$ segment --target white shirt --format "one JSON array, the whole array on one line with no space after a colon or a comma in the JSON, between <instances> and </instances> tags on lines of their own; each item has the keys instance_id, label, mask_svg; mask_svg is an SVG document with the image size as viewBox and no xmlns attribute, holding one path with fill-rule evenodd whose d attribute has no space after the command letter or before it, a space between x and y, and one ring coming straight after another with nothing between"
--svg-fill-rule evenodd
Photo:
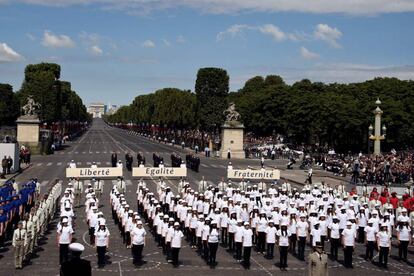
<instances>
[{"instance_id":1,"label":"white shirt","mask_svg":"<svg viewBox=\"0 0 414 276\"><path fill-rule=\"evenodd\" d=\"M69 244L71 243L70 236L74 232L72 228L73 227L67 226L66 227L62 227L57 231L60 235L59 238L59 244Z\"/></svg>"},{"instance_id":2,"label":"white shirt","mask_svg":"<svg viewBox=\"0 0 414 276\"><path fill-rule=\"evenodd\" d=\"M377 232L375 227L368 226L364 228L364 230L366 234L366 240L369 241L376 241L376 232Z\"/></svg>"},{"instance_id":3,"label":"white shirt","mask_svg":"<svg viewBox=\"0 0 414 276\"><path fill-rule=\"evenodd\" d=\"M377 236L378 240L378 245L381 247L390 247L390 237L391 237L388 231L381 231L379 232L378 232L376 236Z\"/></svg>"},{"instance_id":4,"label":"white shirt","mask_svg":"<svg viewBox=\"0 0 414 276\"><path fill-rule=\"evenodd\" d=\"M252 241L253 233L252 229L243 229L243 247L251 247L252 245Z\"/></svg>"},{"instance_id":5,"label":"white shirt","mask_svg":"<svg viewBox=\"0 0 414 276\"><path fill-rule=\"evenodd\" d=\"M184 235L181 230L174 230L173 234L172 232L171 243L171 247L174 248L181 248L182 237L184 236Z\"/></svg>"},{"instance_id":6,"label":"white shirt","mask_svg":"<svg viewBox=\"0 0 414 276\"><path fill-rule=\"evenodd\" d=\"M330 235L331 235L330 237L334 239L339 239L340 237L339 224L337 223L331 223L329 226L330 231L331 229Z\"/></svg>"},{"instance_id":7,"label":"white shirt","mask_svg":"<svg viewBox=\"0 0 414 276\"><path fill-rule=\"evenodd\" d=\"M144 244L144 240L146 235L146 232L144 228L142 227L143 228L134 227L132 232L131 233L132 240L132 244L136 245L140 245Z\"/></svg>"},{"instance_id":8,"label":"white shirt","mask_svg":"<svg viewBox=\"0 0 414 276\"><path fill-rule=\"evenodd\" d=\"M266 243L271 243L271 244L276 242L276 235L277 231L276 227L273 226L273 227L268 226L265 232L266 232Z\"/></svg>"},{"instance_id":9,"label":"white shirt","mask_svg":"<svg viewBox=\"0 0 414 276\"><path fill-rule=\"evenodd\" d=\"M107 238L108 238L110 234L108 230L108 229L103 230L99 230L95 232L95 236L96 246L100 247L107 246Z\"/></svg>"},{"instance_id":10,"label":"white shirt","mask_svg":"<svg viewBox=\"0 0 414 276\"><path fill-rule=\"evenodd\" d=\"M409 241L410 239L410 233L411 231L409 227L402 226L404 227L402 228L397 227L397 231L399 232L399 240L402 241Z\"/></svg>"},{"instance_id":11,"label":"white shirt","mask_svg":"<svg viewBox=\"0 0 414 276\"><path fill-rule=\"evenodd\" d=\"M211 243L218 243L219 241L219 233L217 229L212 229L208 235L208 242Z\"/></svg>"},{"instance_id":12,"label":"white shirt","mask_svg":"<svg viewBox=\"0 0 414 276\"><path fill-rule=\"evenodd\" d=\"M316 246L317 241L318 242L321 242L321 230L320 228L318 229L314 228L311 230L312 240L312 246Z\"/></svg>"},{"instance_id":13,"label":"white shirt","mask_svg":"<svg viewBox=\"0 0 414 276\"><path fill-rule=\"evenodd\" d=\"M308 231L309 225L306 221L302 222L304 221L299 221L297 224L297 229L298 237L306 237L308 235Z\"/></svg>"},{"instance_id":14,"label":"white shirt","mask_svg":"<svg viewBox=\"0 0 414 276\"><path fill-rule=\"evenodd\" d=\"M279 237L279 241L278 245L281 246L289 246L289 237L291 236L291 232L288 230L286 231L286 235L282 235L282 231L280 230L278 230L277 233L278 239Z\"/></svg>"},{"instance_id":15,"label":"white shirt","mask_svg":"<svg viewBox=\"0 0 414 276\"><path fill-rule=\"evenodd\" d=\"M261 218L257 221L257 225L256 227L258 232L265 232L266 228L267 228L268 222L266 218Z\"/></svg>"},{"instance_id":16,"label":"white shirt","mask_svg":"<svg viewBox=\"0 0 414 276\"><path fill-rule=\"evenodd\" d=\"M344 239L344 246L354 246L355 242L355 234L353 230L347 228L343 230L342 235Z\"/></svg>"},{"instance_id":17,"label":"white shirt","mask_svg":"<svg viewBox=\"0 0 414 276\"><path fill-rule=\"evenodd\" d=\"M242 226L236 226L235 239L234 237L235 241L236 242L242 242L244 227Z\"/></svg>"}]
</instances>

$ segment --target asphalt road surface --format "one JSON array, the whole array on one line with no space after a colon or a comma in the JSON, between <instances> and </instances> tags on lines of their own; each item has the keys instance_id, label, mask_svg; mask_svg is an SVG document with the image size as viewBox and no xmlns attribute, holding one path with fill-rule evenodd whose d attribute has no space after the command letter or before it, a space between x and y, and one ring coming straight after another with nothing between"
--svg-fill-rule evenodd
<instances>
[{"instance_id":1,"label":"asphalt road surface","mask_svg":"<svg viewBox=\"0 0 414 276\"><path fill-rule=\"evenodd\" d=\"M102 197L100 210L104 213L111 236L108 257L109 264L99 270L97 266L96 249L89 245L88 229L85 220L84 207L74 209L77 217L74 238L85 246L85 251L82 256L92 262L93 275L135 275L141 273L148 275L189 275L194 272L203 275L215 275L219 273L231 273L235 275L307 275L307 262L300 261L294 256L289 254L287 272L281 272L278 267L279 255L276 250L274 260L267 260L261 255L253 251L250 270L245 270L224 248L219 247L217 255L218 265L212 270L184 240L180 256L181 264L179 268L174 268L166 261L161 249L157 247L149 231L147 238L147 244L144 250L144 258L148 263L140 268L135 268L132 263L131 251L124 246L117 228L112 221L109 200L109 193L112 186L112 180L105 180L104 192ZM133 154L136 167L136 152L143 152L147 161L147 165L152 163L152 154L156 152L163 156L166 167L171 164L170 156L171 152L177 152L185 159L185 154L189 152L180 148L158 143L139 136L129 134L125 131L109 127L101 120L95 120L90 130L77 140L66 145L65 149L58 151L52 156L33 156L33 165L15 179L19 182L23 182L35 177L39 179L43 192L48 188L56 178L64 180L64 188L68 186L65 177L65 169L70 161L74 160L78 167L90 167L92 162L97 162L98 167L110 167L110 156L112 152L117 152L119 158L124 162L124 156L127 151ZM21 270L15 270L13 250L10 244L0 252L0 275L59 275L58 252L56 239L56 218L51 225L47 235L40 242L40 247L35 258ZM396 257L398 249L393 247L387 271L378 267L376 263L365 261L363 257L365 250L364 245L358 245L354 254L354 269L345 269L341 262L329 261L329 275L364 275L368 274L383 275L414 275L414 266L413 249L410 245L408 263L399 262ZM196 173L189 170L187 179L195 190L198 182L203 175L206 180L216 184L226 173L227 160L201 157L200 173ZM132 178L131 173L124 169L124 176L127 186L126 198L129 204L136 209L136 179ZM296 181L295 186L300 186L298 179L304 179L304 172L299 170L287 171L283 170L281 175ZM244 168L248 166L259 166L259 160L231 160L235 168ZM275 166L279 168L285 168L286 160L265 161L267 166ZM176 194L177 191L177 180L168 180L167 182ZM155 192L155 181L147 180L147 184L151 190ZM343 254L340 250L339 260L343 260ZM305 253L309 254L309 246ZM329 242L326 246L329 252Z\"/></svg>"}]
</instances>

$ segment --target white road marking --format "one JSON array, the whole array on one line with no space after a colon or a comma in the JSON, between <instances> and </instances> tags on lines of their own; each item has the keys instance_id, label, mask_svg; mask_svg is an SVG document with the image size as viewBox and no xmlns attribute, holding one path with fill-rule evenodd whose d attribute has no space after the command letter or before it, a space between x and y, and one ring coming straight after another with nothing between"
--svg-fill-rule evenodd
<instances>
[{"instance_id":1,"label":"white road marking","mask_svg":"<svg viewBox=\"0 0 414 276\"><path fill-rule=\"evenodd\" d=\"M99 154L101 152L97 151L96 150L96 154Z\"/></svg>"},{"instance_id":2,"label":"white road marking","mask_svg":"<svg viewBox=\"0 0 414 276\"><path fill-rule=\"evenodd\" d=\"M111 163L110 162L106 162L106 165L111 165Z\"/></svg>"},{"instance_id":3,"label":"white road marking","mask_svg":"<svg viewBox=\"0 0 414 276\"><path fill-rule=\"evenodd\" d=\"M82 152L82 154L86 154L86 152Z\"/></svg>"},{"instance_id":4,"label":"white road marking","mask_svg":"<svg viewBox=\"0 0 414 276\"><path fill-rule=\"evenodd\" d=\"M37 165L38 167L42 165L44 163L38 163Z\"/></svg>"},{"instance_id":5,"label":"white road marking","mask_svg":"<svg viewBox=\"0 0 414 276\"><path fill-rule=\"evenodd\" d=\"M91 162L86 162L86 165L91 165Z\"/></svg>"},{"instance_id":6,"label":"white road marking","mask_svg":"<svg viewBox=\"0 0 414 276\"><path fill-rule=\"evenodd\" d=\"M50 162L45 166L50 166L54 163Z\"/></svg>"},{"instance_id":7,"label":"white road marking","mask_svg":"<svg viewBox=\"0 0 414 276\"><path fill-rule=\"evenodd\" d=\"M211 163L211 167L216 168L218 168L216 165L212 164Z\"/></svg>"},{"instance_id":8,"label":"white road marking","mask_svg":"<svg viewBox=\"0 0 414 276\"><path fill-rule=\"evenodd\" d=\"M57 166L61 166L62 164L62 162L57 162Z\"/></svg>"},{"instance_id":9,"label":"white road marking","mask_svg":"<svg viewBox=\"0 0 414 276\"><path fill-rule=\"evenodd\" d=\"M97 165L101 165L101 162L96 162Z\"/></svg>"},{"instance_id":10,"label":"white road marking","mask_svg":"<svg viewBox=\"0 0 414 276\"><path fill-rule=\"evenodd\" d=\"M202 167L206 167L207 169L208 166L206 164L202 163L201 164Z\"/></svg>"},{"instance_id":11,"label":"white road marking","mask_svg":"<svg viewBox=\"0 0 414 276\"><path fill-rule=\"evenodd\" d=\"M132 185L132 181L130 180L125 180L127 186Z\"/></svg>"},{"instance_id":12,"label":"white road marking","mask_svg":"<svg viewBox=\"0 0 414 276\"><path fill-rule=\"evenodd\" d=\"M78 152L75 152L75 154L78 154Z\"/></svg>"}]
</instances>

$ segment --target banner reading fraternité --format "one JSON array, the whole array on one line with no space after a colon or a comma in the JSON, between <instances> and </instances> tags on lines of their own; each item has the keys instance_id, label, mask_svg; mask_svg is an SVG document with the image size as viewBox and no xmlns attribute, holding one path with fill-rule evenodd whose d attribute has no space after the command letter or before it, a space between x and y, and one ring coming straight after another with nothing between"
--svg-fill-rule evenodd
<instances>
[{"instance_id":1,"label":"banner reading fraternit\u00e9","mask_svg":"<svg viewBox=\"0 0 414 276\"><path fill-rule=\"evenodd\" d=\"M227 178L232 179L254 179L273 180L280 179L280 171L278 170L266 170L262 169L258 170L244 169L228 169L227 172Z\"/></svg>"},{"instance_id":2,"label":"banner reading fraternit\u00e9","mask_svg":"<svg viewBox=\"0 0 414 276\"><path fill-rule=\"evenodd\" d=\"M123 176L123 173L122 168L115 167L102 167L98 168L66 168L66 177L93 178L107 178L114 177Z\"/></svg>"},{"instance_id":3,"label":"banner reading fraternit\u00e9","mask_svg":"<svg viewBox=\"0 0 414 276\"><path fill-rule=\"evenodd\" d=\"M132 175L134 177L186 177L187 175L187 168L175 167L166 167L162 168L156 167L139 167L137 168L133 168Z\"/></svg>"}]
</instances>

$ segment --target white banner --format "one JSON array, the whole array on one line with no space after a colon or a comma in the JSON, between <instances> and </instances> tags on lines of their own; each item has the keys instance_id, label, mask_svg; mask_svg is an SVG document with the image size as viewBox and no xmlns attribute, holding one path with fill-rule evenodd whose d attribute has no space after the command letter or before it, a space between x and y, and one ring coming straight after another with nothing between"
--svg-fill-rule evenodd
<instances>
[{"instance_id":1,"label":"white banner","mask_svg":"<svg viewBox=\"0 0 414 276\"><path fill-rule=\"evenodd\" d=\"M66 168L66 177L93 178L105 178L123 176L123 173L122 168L114 167L101 167L99 168Z\"/></svg>"},{"instance_id":2,"label":"white banner","mask_svg":"<svg viewBox=\"0 0 414 276\"><path fill-rule=\"evenodd\" d=\"M271 180L275 180L280 179L280 171L278 170L266 170L262 169L258 170L244 169L245 170L237 169L228 169L227 172L227 178L232 179L256 179Z\"/></svg>"},{"instance_id":3,"label":"white banner","mask_svg":"<svg viewBox=\"0 0 414 276\"><path fill-rule=\"evenodd\" d=\"M187 175L187 168L175 167L166 167L162 168L156 167L136 167L138 168L133 168L132 175L134 177L186 177Z\"/></svg>"}]
</instances>

